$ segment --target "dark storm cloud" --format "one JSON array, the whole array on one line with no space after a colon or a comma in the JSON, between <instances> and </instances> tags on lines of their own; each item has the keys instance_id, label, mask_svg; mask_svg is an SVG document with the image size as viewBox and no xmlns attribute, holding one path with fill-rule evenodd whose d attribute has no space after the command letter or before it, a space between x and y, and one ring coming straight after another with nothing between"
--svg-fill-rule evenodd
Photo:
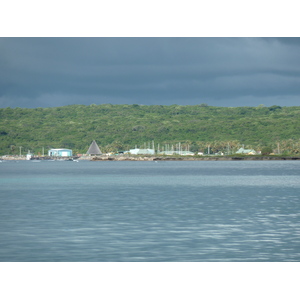
<instances>
[{"instance_id":1,"label":"dark storm cloud","mask_svg":"<svg viewBox=\"0 0 300 300\"><path fill-rule=\"evenodd\" d=\"M75 104L107 103L168 104L192 105L202 103L219 106L255 106L260 104L271 105L300 105L300 38L295 38L0 38L0 106L41 107Z\"/></svg>"}]
</instances>

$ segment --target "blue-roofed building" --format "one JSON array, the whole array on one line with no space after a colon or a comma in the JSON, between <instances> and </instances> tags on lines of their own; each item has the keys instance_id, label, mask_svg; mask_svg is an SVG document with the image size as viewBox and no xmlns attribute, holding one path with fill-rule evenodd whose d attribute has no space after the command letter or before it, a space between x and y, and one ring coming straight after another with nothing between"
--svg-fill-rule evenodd
<instances>
[{"instance_id":1,"label":"blue-roofed building","mask_svg":"<svg viewBox=\"0 0 300 300\"><path fill-rule=\"evenodd\" d=\"M48 152L48 156L52 156L65 157L72 156L72 150L68 149L50 149Z\"/></svg>"}]
</instances>

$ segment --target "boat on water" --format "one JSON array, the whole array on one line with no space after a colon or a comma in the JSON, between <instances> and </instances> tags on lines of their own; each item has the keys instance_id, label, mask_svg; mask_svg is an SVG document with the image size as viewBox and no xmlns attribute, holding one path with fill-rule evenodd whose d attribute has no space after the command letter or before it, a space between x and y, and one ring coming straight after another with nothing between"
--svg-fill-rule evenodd
<instances>
[{"instance_id":1,"label":"boat on water","mask_svg":"<svg viewBox=\"0 0 300 300\"><path fill-rule=\"evenodd\" d=\"M78 160L71 158L69 159L58 159L55 161L67 161L80 162Z\"/></svg>"}]
</instances>

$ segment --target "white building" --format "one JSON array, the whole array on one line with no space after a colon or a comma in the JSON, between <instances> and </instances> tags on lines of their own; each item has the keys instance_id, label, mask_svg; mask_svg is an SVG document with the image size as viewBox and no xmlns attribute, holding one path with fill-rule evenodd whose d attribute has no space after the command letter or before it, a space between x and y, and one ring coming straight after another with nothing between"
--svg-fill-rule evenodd
<instances>
[{"instance_id":1,"label":"white building","mask_svg":"<svg viewBox=\"0 0 300 300\"><path fill-rule=\"evenodd\" d=\"M151 149L142 149L136 148L134 149L130 149L129 152L130 154L137 155L155 155L155 150Z\"/></svg>"},{"instance_id":2,"label":"white building","mask_svg":"<svg viewBox=\"0 0 300 300\"><path fill-rule=\"evenodd\" d=\"M189 151L162 151L157 154L164 155L176 155L189 156L193 156L194 154L193 152Z\"/></svg>"},{"instance_id":3,"label":"white building","mask_svg":"<svg viewBox=\"0 0 300 300\"><path fill-rule=\"evenodd\" d=\"M254 150L252 149L244 149L243 147L239 149L236 153L237 154L241 154L254 155L258 153Z\"/></svg>"}]
</instances>

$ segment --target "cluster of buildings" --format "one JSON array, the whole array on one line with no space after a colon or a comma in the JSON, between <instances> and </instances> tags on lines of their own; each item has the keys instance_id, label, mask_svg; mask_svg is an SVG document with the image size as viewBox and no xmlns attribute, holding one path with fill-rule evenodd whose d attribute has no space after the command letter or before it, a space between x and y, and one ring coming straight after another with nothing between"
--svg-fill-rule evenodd
<instances>
[{"instance_id":1,"label":"cluster of buildings","mask_svg":"<svg viewBox=\"0 0 300 300\"><path fill-rule=\"evenodd\" d=\"M190 151L179 150L168 150L166 151L160 151L156 152L157 155L176 155L187 156L191 156L195 155L195 153ZM123 152L126 153L136 155L155 155L155 151L154 149L142 149L137 148L133 149L128 150L130 151ZM245 149L242 147L236 152L235 153L235 154L254 155L261 154L253 149ZM204 155L204 153L202 152L198 152L197 155ZM219 155L224 155L224 153L216 153Z\"/></svg>"},{"instance_id":2,"label":"cluster of buildings","mask_svg":"<svg viewBox=\"0 0 300 300\"><path fill-rule=\"evenodd\" d=\"M58 148L56 149L50 149L48 152L48 156L63 157L68 157L73 156L73 153L71 149ZM89 155L101 155L102 153L100 149L95 140L91 143L91 144L86 154Z\"/></svg>"},{"instance_id":3,"label":"cluster of buildings","mask_svg":"<svg viewBox=\"0 0 300 300\"><path fill-rule=\"evenodd\" d=\"M131 149L128 151L124 152L124 154L141 155L156 155L154 154L163 155L194 155L194 153L190 151L159 151L155 153L155 150L153 149L144 149L134 148L136 149Z\"/></svg>"},{"instance_id":4,"label":"cluster of buildings","mask_svg":"<svg viewBox=\"0 0 300 300\"><path fill-rule=\"evenodd\" d=\"M139 155L156 155L154 154L163 155L174 155L191 156L196 154L190 151L180 151L176 150L166 151L160 151L156 153L154 149L150 149L150 148L145 149L135 148L136 149L131 149L128 151L123 152L124 154ZM59 148L57 149L50 149L48 152L48 156L63 157L68 157L73 156L72 149L67 149ZM102 153L100 149L95 140L91 143L91 144L86 154L87 155L102 155ZM242 147L235 153L238 154L255 155L260 153L252 149L245 149ZM199 151L198 155L203 155L203 153ZM224 155L223 153L220 155Z\"/></svg>"}]
</instances>

